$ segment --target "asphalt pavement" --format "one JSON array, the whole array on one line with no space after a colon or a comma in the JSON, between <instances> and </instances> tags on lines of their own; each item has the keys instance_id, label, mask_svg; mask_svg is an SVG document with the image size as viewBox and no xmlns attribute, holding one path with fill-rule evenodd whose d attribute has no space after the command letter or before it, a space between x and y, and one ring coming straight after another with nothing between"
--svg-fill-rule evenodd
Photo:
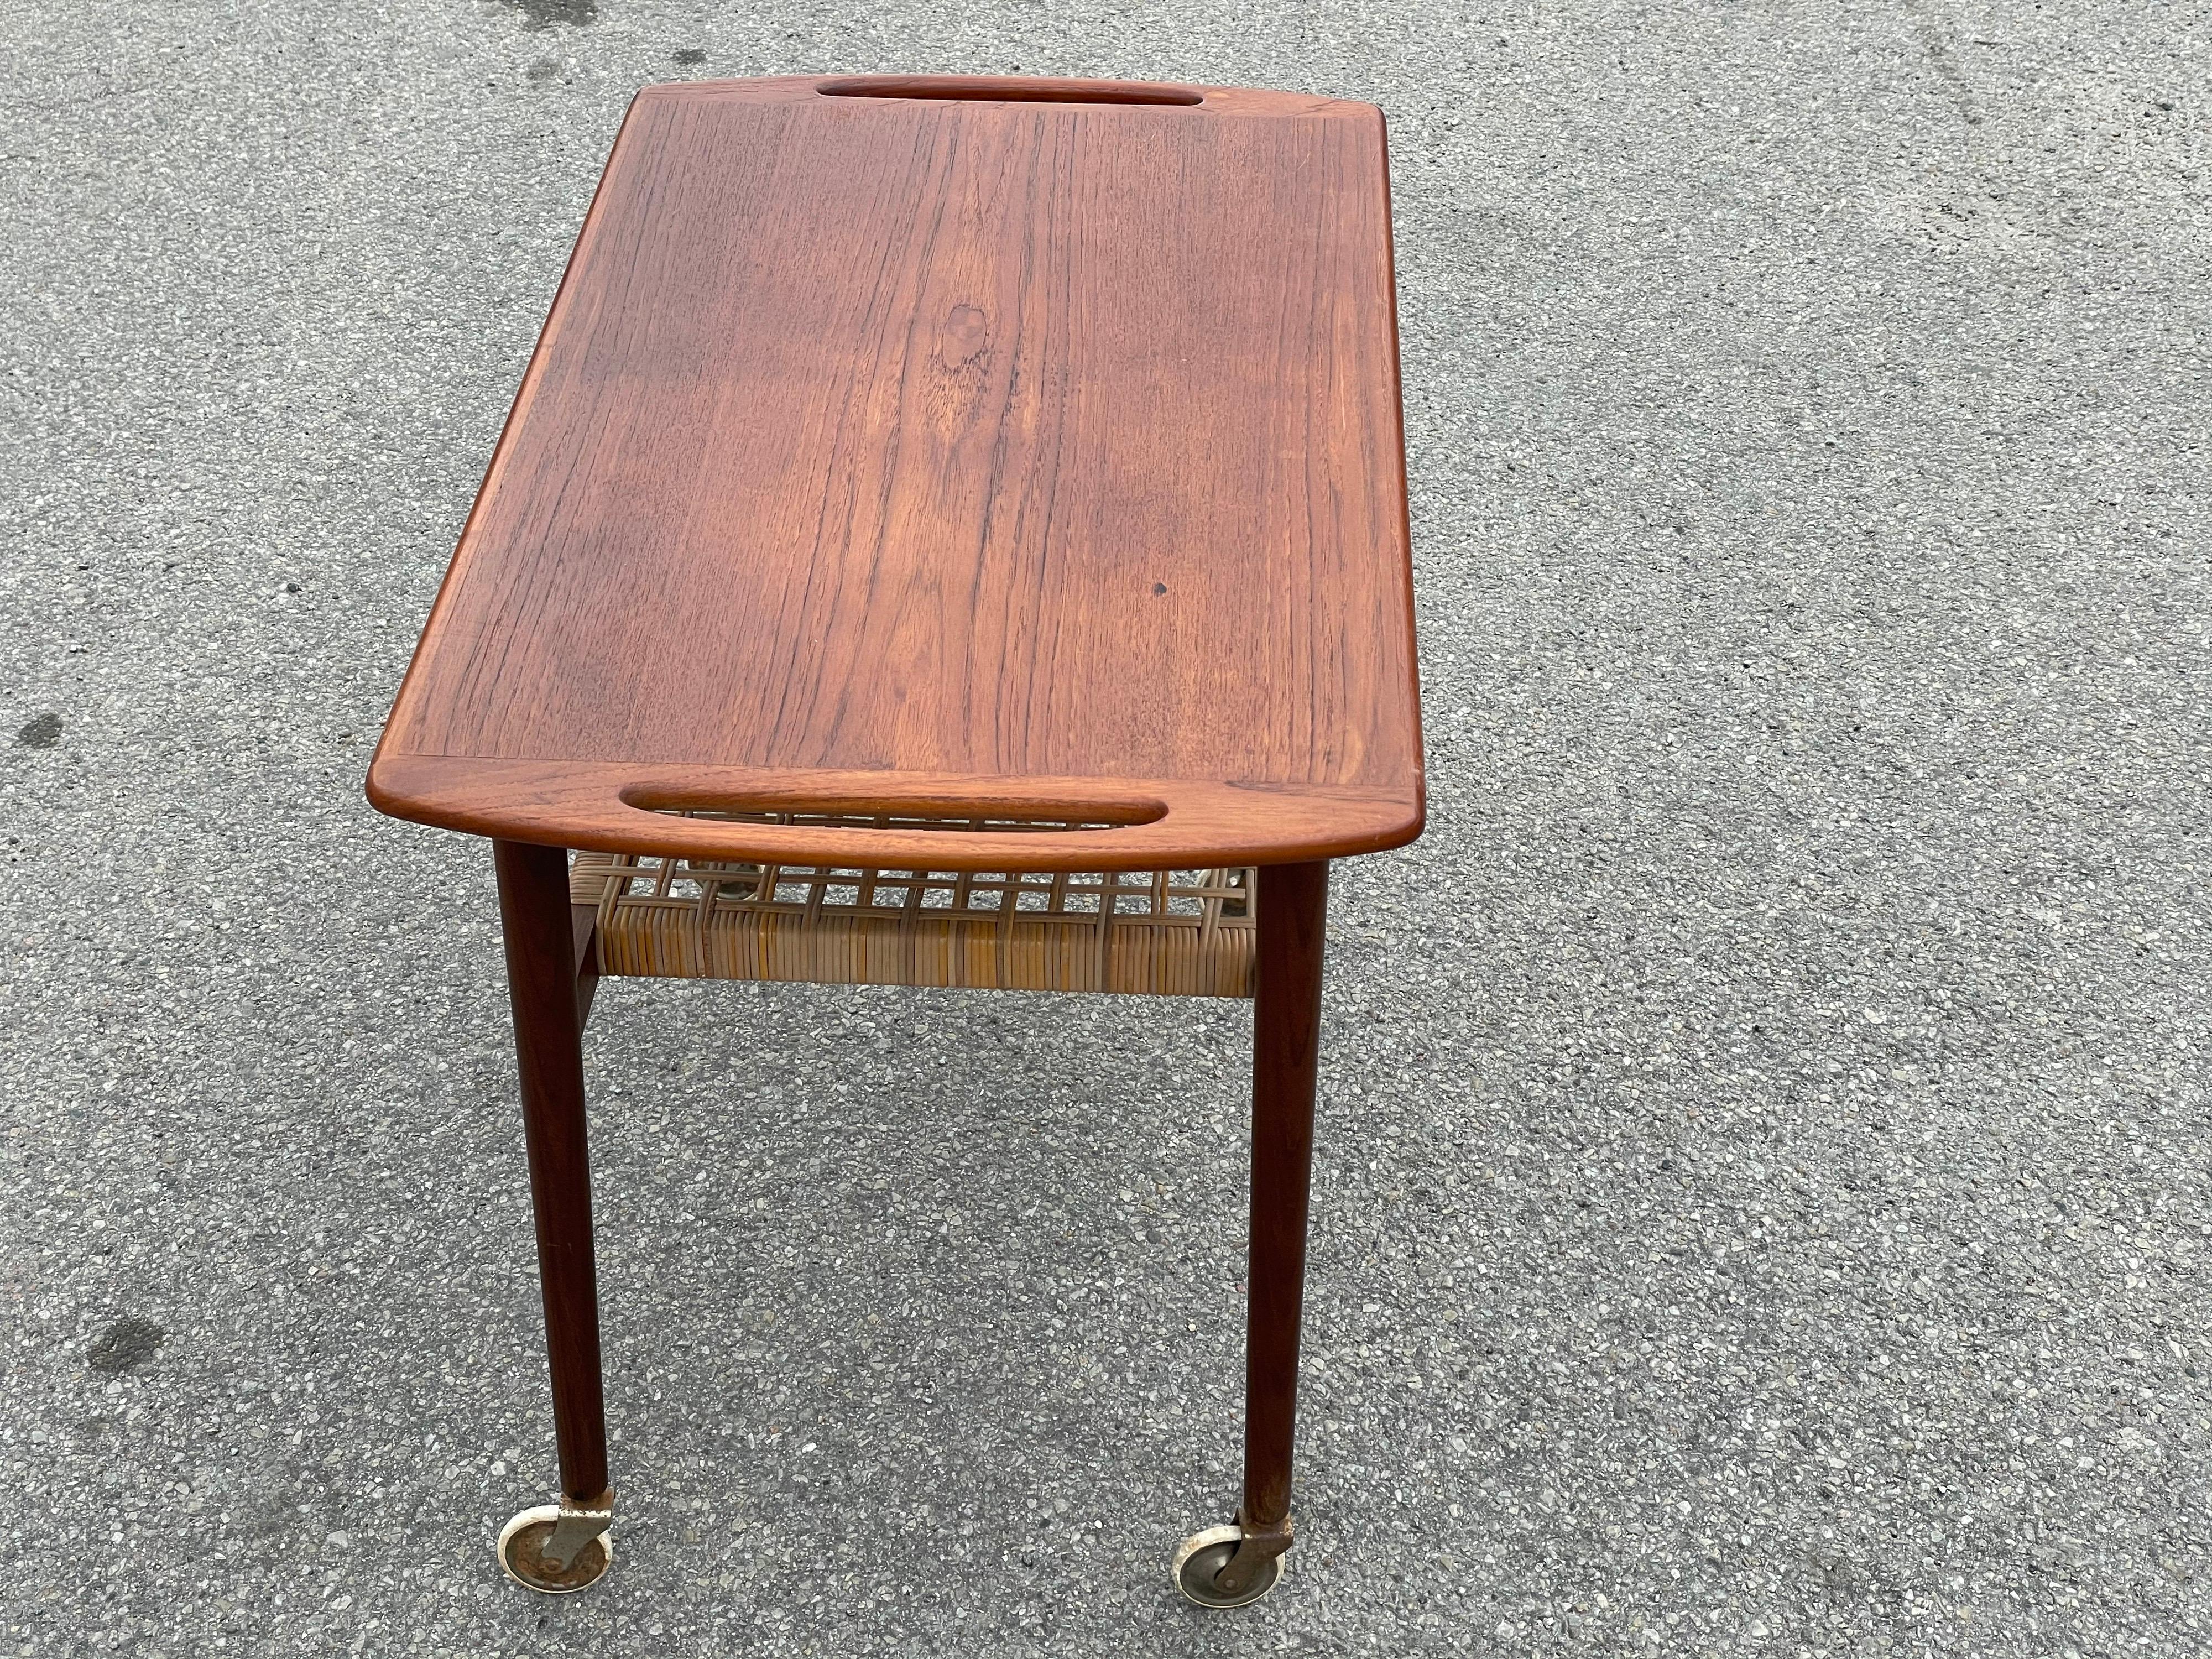
<instances>
[{"instance_id":1,"label":"asphalt pavement","mask_svg":"<svg viewBox=\"0 0 2212 1659\"><path fill-rule=\"evenodd\" d=\"M704 6L632 0L0 3L0 1652L41 1655L2021 1655L2051 1659L2212 1652L2207 831L2212 14L2191 4L946 4ZM629 96L659 79L890 70L1052 73L1305 88L1376 101L1389 114L1431 797L1425 840L1340 868L1335 885L1295 1553L1271 1599L1225 1615L1183 1606L1166 1576L1174 1542L1235 1500L1248 1011L1239 1004L609 981L588 1037L619 1526L614 1571L586 1596L535 1599L498 1574L497 1527L552 1489L551 1431L487 848L374 815L361 776Z\"/></svg>"}]
</instances>

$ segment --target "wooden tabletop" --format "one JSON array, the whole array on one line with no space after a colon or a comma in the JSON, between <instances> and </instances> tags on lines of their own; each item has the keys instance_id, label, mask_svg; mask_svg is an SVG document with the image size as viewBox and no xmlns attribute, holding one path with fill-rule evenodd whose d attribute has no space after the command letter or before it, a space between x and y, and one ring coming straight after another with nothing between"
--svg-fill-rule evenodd
<instances>
[{"instance_id":1,"label":"wooden tabletop","mask_svg":"<svg viewBox=\"0 0 2212 1659\"><path fill-rule=\"evenodd\" d=\"M1420 832L1423 795L1383 121L1372 106L1297 94L1103 82L811 77L655 86L633 103L369 773L369 798L385 812L454 829L572 848L941 869L1202 867L1329 857L1401 845ZM775 826L673 815L700 806L1104 823L1111 828L1015 833Z\"/></svg>"}]
</instances>

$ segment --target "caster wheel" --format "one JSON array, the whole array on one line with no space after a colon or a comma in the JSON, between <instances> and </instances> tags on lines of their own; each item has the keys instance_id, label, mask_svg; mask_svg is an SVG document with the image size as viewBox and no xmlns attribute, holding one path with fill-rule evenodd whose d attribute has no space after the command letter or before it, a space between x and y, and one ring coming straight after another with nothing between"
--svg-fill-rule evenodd
<instances>
[{"instance_id":1,"label":"caster wheel","mask_svg":"<svg viewBox=\"0 0 2212 1659\"><path fill-rule=\"evenodd\" d=\"M1267 1594L1280 1581L1285 1568L1285 1558L1279 1554L1265 1561L1249 1585L1238 1594L1228 1595L1215 1589L1215 1579L1237 1551L1243 1535L1240 1526L1231 1524L1205 1529L1184 1540L1175 1556L1173 1573L1176 1588L1192 1603L1215 1609L1247 1606Z\"/></svg>"},{"instance_id":2,"label":"caster wheel","mask_svg":"<svg viewBox=\"0 0 2212 1659\"><path fill-rule=\"evenodd\" d=\"M527 1509L516 1515L501 1531L498 1545L499 1560L509 1577L526 1588L548 1594L570 1593L589 1588L604 1576L611 1562L612 1546L611 1535L604 1530L586 1542L565 1565L556 1567L543 1554L562 1516L559 1505L547 1504Z\"/></svg>"}]
</instances>

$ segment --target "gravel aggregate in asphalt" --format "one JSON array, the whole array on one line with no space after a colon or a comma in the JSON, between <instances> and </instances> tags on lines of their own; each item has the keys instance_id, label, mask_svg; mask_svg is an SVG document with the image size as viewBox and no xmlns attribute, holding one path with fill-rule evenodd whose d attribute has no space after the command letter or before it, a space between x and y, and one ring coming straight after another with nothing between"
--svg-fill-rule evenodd
<instances>
[{"instance_id":1,"label":"gravel aggregate in asphalt","mask_svg":"<svg viewBox=\"0 0 2212 1659\"><path fill-rule=\"evenodd\" d=\"M0 1653L1310 1654L2180 1655L2210 1650L2207 926L2207 14L2191 5L1081 5L243 0L225 8L0 0ZM1307 88L1376 100L1390 112L1432 795L1428 836L1337 874L1294 1564L1273 1598L1231 1615L1186 1608L1166 1583L1175 1540L1228 1515L1237 1479L1246 1009L1224 1004L609 982L589 1038L621 1553L592 1595L545 1601L502 1581L490 1545L505 1516L550 1491L551 1436L489 867L482 844L378 818L359 780L628 96L648 81L817 70L1042 72Z\"/></svg>"}]
</instances>

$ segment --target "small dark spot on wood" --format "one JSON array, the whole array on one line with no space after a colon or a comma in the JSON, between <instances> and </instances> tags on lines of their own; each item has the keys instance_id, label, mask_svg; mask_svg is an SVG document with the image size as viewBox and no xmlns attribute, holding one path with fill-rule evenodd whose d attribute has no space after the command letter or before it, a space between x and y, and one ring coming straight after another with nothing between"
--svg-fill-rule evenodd
<instances>
[{"instance_id":1,"label":"small dark spot on wood","mask_svg":"<svg viewBox=\"0 0 2212 1659\"><path fill-rule=\"evenodd\" d=\"M37 749L53 748L58 743L63 722L58 714L48 712L36 716L20 729L17 741L24 746Z\"/></svg>"},{"instance_id":2,"label":"small dark spot on wood","mask_svg":"<svg viewBox=\"0 0 2212 1659\"><path fill-rule=\"evenodd\" d=\"M673 61L679 65L694 66L704 64L708 55L702 48L688 47L676 50L672 54Z\"/></svg>"},{"instance_id":3,"label":"small dark spot on wood","mask_svg":"<svg viewBox=\"0 0 2212 1659\"><path fill-rule=\"evenodd\" d=\"M949 368L960 368L969 366L984 351L988 336L985 313L979 308L964 303L954 306L945 319L939 355Z\"/></svg>"},{"instance_id":4,"label":"small dark spot on wood","mask_svg":"<svg viewBox=\"0 0 2212 1659\"><path fill-rule=\"evenodd\" d=\"M149 1359L166 1340L166 1331L150 1322L136 1316L125 1316L114 1321L88 1347L86 1357L88 1366L95 1371L112 1375L131 1370Z\"/></svg>"},{"instance_id":5,"label":"small dark spot on wood","mask_svg":"<svg viewBox=\"0 0 2212 1659\"><path fill-rule=\"evenodd\" d=\"M1157 595L1164 595L1168 591L1167 586L1161 582L1156 582L1153 586L1153 592Z\"/></svg>"}]
</instances>

